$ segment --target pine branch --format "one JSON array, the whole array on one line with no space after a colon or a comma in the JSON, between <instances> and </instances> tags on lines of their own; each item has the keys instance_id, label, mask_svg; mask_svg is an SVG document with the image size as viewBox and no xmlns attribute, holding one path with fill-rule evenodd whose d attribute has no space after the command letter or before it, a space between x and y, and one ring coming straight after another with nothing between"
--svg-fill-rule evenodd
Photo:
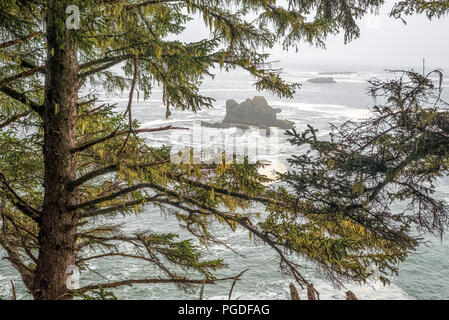
<instances>
[{"instance_id":1,"label":"pine branch","mask_svg":"<svg viewBox=\"0 0 449 320\"><path fill-rule=\"evenodd\" d=\"M41 66L41 67L34 64L23 58L19 57L17 59L18 64L20 67L24 67L30 69L38 69L37 72L42 73L40 74L46 75L46 65Z\"/></svg>"},{"instance_id":2,"label":"pine branch","mask_svg":"<svg viewBox=\"0 0 449 320\"><path fill-rule=\"evenodd\" d=\"M104 70L109 69L109 68L122 62L133 57L133 55L122 55L122 56L111 58L105 58L90 62L80 66L80 70L88 67L102 62L105 61L111 60L110 62L106 63L103 65L85 72L79 74L77 78L82 79L86 77Z\"/></svg>"},{"instance_id":3,"label":"pine branch","mask_svg":"<svg viewBox=\"0 0 449 320\"><path fill-rule=\"evenodd\" d=\"M102 168L100 168L92 171L70 182L67 186L68 190L73 190L86 182L108 173L114 172L120 169L120 163L116 163ZM161 161L163 162L145 163L135 164L131 165L127 165L128 168L132 168L134 169L150 167L165 164L170 162L168 161Z\"/></svg>"},{"instance_id":4,"label":"pine branch","mask_svg":"<svg viewBox=\"0 0 449 320\"><path fill-rule=\"evenodd\" d=\"M105 57L87 62L82 64L80 64L80 69L84 69L92 67L99 64L118 61L120 60L123 61L122 59L128 59L133 57L135 55L131 54L126 54L126 55L107 57Z\"/></svg>"},{"instance_id":5,"label":"pine branch","mask_svg":"<svg viewBox=\"0 0 449 320\"><path fill-rule=\"evenodd\" d=\"M150 197L146 197L142 199L135 200L126 202L122 204L118 204L118 205L105 208L93 211L83 213L79 216L82 218L89 218L98 216L102 216L106 214L114 212L139 205L155 201L155 202L159 202L160 201L156 200L160 195L155 195L157 196Z\"/></svg>"},{"instance_id":6,"label":"pine branch","mask_svg":"<svg viewBox=\"0 0 449 320\"><path fill-rule=\"evenodd\" d=\"M91 147L96 145L107 141L117 136L118 134L118 129L115 129L113 132L106 136L86 143L71 149L71 153L78 153L83 151ZM124 132L127 133L127 132L128 131Z\"/></svg>"},{"instance_id":7,"label":"pine branch","mask_svg":"<svg viewBox=\"0 0 449 320\"><path fill-rule=\"evenodd\" d=\"M273 203L281 205L283 204L275 200L263 197L253 196L239 192L231 191L224 189L220 188L193 180L181 177L177 178L182 182L197 187L202 188L209 191L214 190L214 192L220 194L227 195L244 200L255 201L266 204ZM175 178L174 176L171 177Z\"/></svg>"},{"instance_id":8,"label":"pine branch","mask_svg":"<svg viewBox=\"0 0 449 320\"><path fill-rule=\"evenodd\" d=\"M26 97L25 93L20 93L15 90L5 86L1 87L0 88L0 92L20 102L29 107L34 111L39 114L41 114L43 110L42 111L43 107L42 106L32 101Z\"/></svg>"},{"instance_id":9,"label":"pine branch","mask_svg":"<svg viewBox=\"0 0 449 320\"><path fill-rule=\"evenodd\" d=\"M0 182L2 183L12 196L11 203L20 211L37 222L40 220L40 212L27 204L11 187L7 182L5 176L0 171Z\"/></svg>"},{"instance_id":10,"label":"pine branch","mask_svg":"<svg viewBox=\"0 0 449 320\"><path fill-rule=\"evenodd\" d=\"M131 5L127 5L125 8L129 10L141 8L141 7L156 4L165 4L170 3L185 2L189 2L192 0L149 0Z\"/></svg>"},{"instance_id":11,"label":"pine branch","mask_svg":"<svg viewBox=\"0 0 449 320\"><path fill-rule=\"evenodd\" d=\"M128 59L133 57L135 55L129 54L125 55L110 57L105 57L100 59L94 60L79 65L80 70L86 69L94 66L99 64L106 63L102 66L79 74L78 78L83 78L103 70L107 69ZM0 87L5 85L11 82L34 74L38 72L45 75L47 65L37 66L21 58L19 59L20 66L25 67L31 69L21 73L10 77L0 81Z\"/></svg>"},{"instance_id":12,"label":"pine branch","mask_svg":"<svg viewBox=\"0 0 449 320\"><path fill-rule=\"evenodd\" d=\"M154 186L154 184L152 183L140 183L142 184L137 184L123 189L121 190L105 196L101 197L82 203L76 205L68 206L68 210L73 211L87 207L91 207L97 204L111 200L112 200L120 196L125 195L134 191L146 188L150 188Z\"/></svg>"},{"instance_id":13,"label":"pine branch","mask_svg":"<svg viewBox=\"0 0 449 320\"><path fill-rule=\"evenodd\" d=\"M286 256L283 251L279 247L277 242L269 237L269 235L260 231L254 227L248 217L223 212L211 207L195 199L183 195L182 197L175 192L160 186L156 185L152 188L176 198L180 201L186 202L207 211L200 214L205 214L209 213L220 217L227 221L231 221L235 222L256 236L261 240L266 243L276 251L281 259L281 263L285 264L293 275L295 279L301 286L309 284L309 283L299 272L296 265L286 258Z\"/></svg>"},{"instance_id":14,"label":"pine branch","mask_svg":"<svg viewBox=\"0 0 449 320\"><path fill-rule=\"evenodd\" d=\"M77 153L85 150L93 146L107 141L118 136L125 135L129 133L129 130L117 130L106 136L86 143L76 147L71 150L72 153ZM145 133L158 132L168 130L190 130L187 128L179 127L171 126L173 125L169 125L167 126L158 128L138 129L132 131L137 134L141 133Z\"/></svg>"}]
</instances>

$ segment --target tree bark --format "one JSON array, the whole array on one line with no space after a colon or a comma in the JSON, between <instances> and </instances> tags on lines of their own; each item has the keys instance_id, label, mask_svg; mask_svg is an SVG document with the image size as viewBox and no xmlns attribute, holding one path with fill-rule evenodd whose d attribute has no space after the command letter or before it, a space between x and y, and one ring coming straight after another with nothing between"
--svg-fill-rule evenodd
<instances>
[{"instance_id":1,"label":"tree bark","mask_svg":"<svg viewBox=\"0 0 449 320\"><path fill-rule=\"evenodd\" d=\"M47 5L46 29L47 41L47 69L45 87L45 98L43 114L44 144L43 148L44 162L44 184L45 192L42 211L39 226L39 242L40 246L34 281L34 298L39 300L70 299L71 295L67 295L66 279L68 275L66 271L68 266L75 264L76 248L76 227L78 216L78 211L69 211L66 207L74 205L76 200L75 193L66 189L68 183L76 178L76 155L70 151L75 146L77 113L76 109L78 94L78 78L79 67L77 57L76 45L65 25L65 9L68 4L64 1L48 0Z\"/></svg>"},{"instance_id":2,"label":"tree bark","mask_svg":"<svg viewBox=\"0 0 449 320\"><path fill-rule=\"evenodd\" d=\"M358 300L358 299L352 291L347 291L346 293L345 291L346 297L346 299L349 300Z\"/></svg>"},{"instance_id":3,"label":"tree bark","mask_svg":"<svg viewBox=\"0 0 449 320\"><path fill-rule=\"evenodd\" d=\"M312 285L311 283L307 285L307 292L308 300L318 300L317 297L313 284Z\"/></svg>"},{"instance_id":4,"label":"tree bark","mask_svg":"<svg viewBox=\"0 0 449 320\"><path fill-rule=\"evenodd\" d=\"M291 284L289 285L291 298L293 300L300 300L300 297L298 292L296 288L293 283L289 283Z\"/></svg>"}]
</instances>

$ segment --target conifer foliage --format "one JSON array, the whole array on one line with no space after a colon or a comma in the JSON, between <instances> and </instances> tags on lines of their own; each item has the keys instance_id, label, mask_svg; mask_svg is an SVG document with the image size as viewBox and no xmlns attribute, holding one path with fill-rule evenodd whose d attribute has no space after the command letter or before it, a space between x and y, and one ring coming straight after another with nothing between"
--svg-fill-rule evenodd
<instances>
[{"instance_id":1,"label":"conifer foliage","mask_svg":"<svg viewBox=\"0 0 449 320\"><path fill-rule=\"evenodd\" d=\"M272 214L263 224L266 231L274 233L276 238L292 247L314 262L335 281L367 279L373 272L372 266L378 269L381 281L389 283L388 274L398 274L398 264L423 241L422 234L426 232L441 236L449 224L449 209L445 201L437 199L434 195L440 179L448 174L449 147L448 142L449 122L448 104L441 99L441 86L442 72L437 70L425 75L410 71L400 71L397 79L388 81L371 80L370 93L380 102L372 110L372 118L359 122L350 121L340 126L333 126L329 140L318 140L314 127L300 133L294 130L288 133L292 144L303 150L289 160L293 170L281 176L286 186L278 189L285 205L281 210L274 209ZM402 211L397 208L400 202L403 207ZM298 223L291 223L294 218Z\"/></svg>"}]
</instances>

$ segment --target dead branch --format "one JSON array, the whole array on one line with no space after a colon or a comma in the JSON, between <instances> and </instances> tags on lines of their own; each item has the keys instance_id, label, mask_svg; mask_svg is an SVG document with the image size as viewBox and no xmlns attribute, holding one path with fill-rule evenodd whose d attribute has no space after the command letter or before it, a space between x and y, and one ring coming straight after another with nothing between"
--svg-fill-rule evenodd
<instances>
[{"instance_id":1,"label":"dead branch","mask_svg":"<svg viewBox=\"0 0 449 320\"><path fill-rule=\"evenodd\" d=\"M42 31L38 31L28 35L18 38L14 40L8 41L0 44L0 50L14 45L20 43L22 43L36 37L40 36L43 32Z\"/></svg>"},{"instance_id":2,"label":"dead branch","mask_svg":"<svg viewBox=\"0 0 449 320\"><path fill-rule=\"evenodd\" d=\"M243 271L235 277L230 289L228 297L228 300L231 300L232 293L235 285L236 283L240 278L243 274L249 270L249 268Z\"/></svg>"}]
</instances>

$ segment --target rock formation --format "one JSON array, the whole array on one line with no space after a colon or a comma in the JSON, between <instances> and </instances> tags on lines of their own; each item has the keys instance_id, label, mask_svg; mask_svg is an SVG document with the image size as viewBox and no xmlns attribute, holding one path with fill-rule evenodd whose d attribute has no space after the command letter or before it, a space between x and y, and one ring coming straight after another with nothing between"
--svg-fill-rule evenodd
<instances>
[{"instance_id":1,"label":"rock formation","mask_svg":"<svg viewBox=\"0 0 449 320\"><path fill-rule=\"evenodd\" d=\"M257 126L260 128L277 127L285 129L291 129L294 123L292 121L284 120L280 120L276 118L277 113L281 112L281 108L273 108L269 106L265 98L261 96L256 96L252 99L248 99L239 104L238 102L232 99L226 101L226 113L225 117L221 123L217 123L211 124L206 122L202 122L203 126L222 128L237 127L245 130L249 128L249 126Z\"/></svg>"},{"instance_id":2,"label":"rock formation","mask_svg":"<svg viewBox=\"0 0 449 320\"><path fill-rule=\"evenodd\" d=\"M315 78L307 80L307 82L314 83L338 83L331 77L321 77L319 78Z\"/></svg>"}]
</instances>

